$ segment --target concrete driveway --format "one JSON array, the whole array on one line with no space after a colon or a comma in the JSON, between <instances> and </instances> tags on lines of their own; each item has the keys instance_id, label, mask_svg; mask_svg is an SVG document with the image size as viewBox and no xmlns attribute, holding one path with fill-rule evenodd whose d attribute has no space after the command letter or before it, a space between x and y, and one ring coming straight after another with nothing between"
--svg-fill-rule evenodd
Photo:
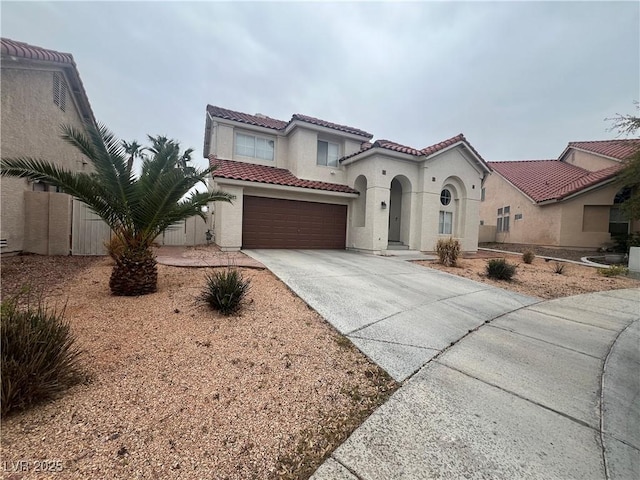
<instances>
[{"instance_id":1,"label":"concrete driveway","mask_svg":"<svg viewBox=\"0 0 640 480\"><path fill-rule=\"evenodd\" d=\"M245 252L262 263L370 358L384 369L397 381L405 380L446 347L485 322L522 307L536 303L538 299L517 294L427 268L393 257L383 257L344 251L300 250L250 250Z\"/></svg>"},{"instance_id":2,"label":"concrete driveway","mask_svg":"<svg viewBox=\"0 0 640 480\"><path fill-rule=\"evenodd\" d=\"M398 260L341 252L301 251L248 251L265 265L397 380L406 380L401 388L348 438L315 473L312 480L346 480L458 478L499 479L640 479L640 295L640 289L612 291L546 301L514 294Z\"/></svg>"}]
</instances>

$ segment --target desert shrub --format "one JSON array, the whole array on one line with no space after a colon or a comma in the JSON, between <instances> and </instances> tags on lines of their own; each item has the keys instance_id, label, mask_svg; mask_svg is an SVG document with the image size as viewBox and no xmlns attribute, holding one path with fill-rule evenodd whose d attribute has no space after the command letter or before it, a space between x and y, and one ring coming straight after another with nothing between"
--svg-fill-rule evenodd
<instances>
[{"instance_id":1,"label":"desert shrub","mask_svg":"<svg viewBox=\"0 0 640 480\"><path fill-rule=\"evenodd\" d=\"M609 277L613 277L621 275L625 275L628 273L628 269L621 265L612 265L607 268L598 268L597 271L599 275Z\"/></svg>"},{"instance_id":2,"label":"desert shrub","mask_svg":"<svg viewBox=\"0 0 640 480\"><path fill-rule=\"evenodd\" d=\"M553 269L553 272L556 274L562 275L564 272L566 266L567 265L560 262L555 262Z\"/></svg>"},{"instance_id":3,"label":"desert shrub","mask_svg":"<svg viewBox=\"0 0 640 480\"><path fill-rule=\"evenodd\" d=\"M52 398L70 386L82 381L83 377L79 363L80 350L75 346L75 339L68 324L64 320L64 309L60 312L47 308L40 299L35 307L28 303L22 307L18 307L18 297L14 297L0 303L1 341L1 411L3 416L12 411L25 409L38 402Z\"/></svg>"},{"instance_id":4,"label":"desert shrub","mask_svg":"<svg viewBox=\"0 0 640 480\"><path fill-rule=\"evenodd\" d=\"M212 308L225 315L231 314L239 310L241 303L249 289L250 284L250 280L244 278L240 270L233 267L229 267L225 269L215 271L206 276L206 284L200 298L207 303Z\"/></svg>"},{"instance_id":5,"label":"desert shrub","mask_svg":"<svg viewBox=\"0 0 640 480\"><path fill-rule=\"evenodd\" d=\"M517 265L508 263L503 257L499 259L492 259L488 260L486 270L488 277L499 280L511 280L516 273Z\"/></svg>"},{"instance_id":6,"label":"desert shrub","mask_svg":"<svg viewBox=\"0 0 640 480\"><path fill-rule=\"evenodd\" d=\"M532 264L533 261L535 257L535 253L531 250L527 250L523 252L522 257L524 263L527 264Z\"/></svg>"},{"instance_id":7,"label":"desert shrub","mask_svg":"<svg viewBox=\"0 0 640 480\"><path fill-rule=\"evenodd\" d=\"M436 252L438 256L440 264L451 267L456 266L460 251L461 248L460 243L457 239L451 237L447 239L439 239L436 246Z\"/></svg>"}]
</instances>

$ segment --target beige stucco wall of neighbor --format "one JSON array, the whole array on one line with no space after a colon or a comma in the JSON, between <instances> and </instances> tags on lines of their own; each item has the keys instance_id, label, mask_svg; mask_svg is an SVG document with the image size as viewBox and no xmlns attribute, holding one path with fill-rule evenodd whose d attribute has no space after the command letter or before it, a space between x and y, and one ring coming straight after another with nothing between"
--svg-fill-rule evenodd
<instances>
[{"instance_id":1,"label":"beige stucco wall of neighbor","mask_svg":"<svg viewBox=\"0 0 640 480\"><path fill-rule=\"evenodd\" d=\"M564 156L564 160L568 163L590 171L597 171L620 163L620 162L602 157L602 156L570 148Z\"/></svg>"},{"instance_id":2,"label":"beige stucco wall of neighbor","mask_svg":"<svg viewBox=\"0 0 640 480\"><path fill-rule=\"evenodd\" d=\"M27 64L22 68L7 62L2 64L1 75L1 111L2 157L29 156L51 161L71 170L88 171L89 166L83 162L83 158L75 149L60 138L60 124L67 124L82 129L83 123L71 93L67 91L65 112L53 103L53 71L63 74L62 70L44 69ZM25 250L25 198L23 192L32 190L32 184L20 179L10 178L1 178L1 228L0 238L7 240L7 247L2 249L3 253ZM52 246L50 251L58 251L57 247ZM66 253L69 249L67 244Z\"/></svg>"},{"instance_id":3,"label":"beige stucco wall of neighbor","mask_svg":"<svg viewBox=\"0 0 640 480\"><path fill-rule=\"evenodd\" d=\"M614 197L621 187L615 183L580 194L573 198L560 202L543 205L536 205L495 172L485 182L485 201L481 203L480 219L488 226L497 226L497 209L507 205L511 207L510 218L510 232L496 232L496 241L506 243L514 243L564 247L589 248L599 248L611 242L611 237L609 233L609 213ZM632 225L631 232L640 226L637 221ZM522 219L515 221L515 214L522 214Z\"/></svg>"},{"instance_id":4,"label":"beige stucco wall of neighbor","mask_svg":"<svg viewBox=\"0 0 640 480\"><path fill-rule=\"evenodd\" d=\"M558 245L560 233L561 215L561 207L557 204L540 207L514 187L502 177L496 173L491 173L484 182L485 194L485 201L480 202L480 219L488 226L497 227L497 210L506 206L510 206L510 232L496 232L495 241L503 243L515 243L545 245ZM516 213L522 215L522 219L515 220Z\"/></svg>"}]
</instances>

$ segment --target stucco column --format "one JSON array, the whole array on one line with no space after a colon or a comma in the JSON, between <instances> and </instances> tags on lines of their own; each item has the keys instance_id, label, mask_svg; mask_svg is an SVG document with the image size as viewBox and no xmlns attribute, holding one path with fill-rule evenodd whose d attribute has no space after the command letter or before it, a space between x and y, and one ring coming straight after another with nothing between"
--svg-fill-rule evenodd
<instances>
[{"instance_id":1,"label":"stucco column","mask_svg":"<svg viewBox=\"0 0 640 480\"><path fill-rule=\"evenodd\" d=\"M223 191L236 196L232 203L222 202L215 202L214 207L213 219L214 223L215 243L220 247L222 251L236 251L240 249L242 245L242 224L243 202L243 187L222 185L220 187Z\"/></svg>"},{"instance_id":2,"label":"stucco column","mask_svg":"<svg viewBox=\"0 0 640 480\"><path fill-rule=\"evenodd\" d=\"M368 190L367 193L372 199L371 204L372 234L372 247L374 251L379 251L386 250L388 245L389 214L390 196L390 188L374 187ZM382 209L382 202L386 203L386 208Z\"/></svg>"}]
</instances>

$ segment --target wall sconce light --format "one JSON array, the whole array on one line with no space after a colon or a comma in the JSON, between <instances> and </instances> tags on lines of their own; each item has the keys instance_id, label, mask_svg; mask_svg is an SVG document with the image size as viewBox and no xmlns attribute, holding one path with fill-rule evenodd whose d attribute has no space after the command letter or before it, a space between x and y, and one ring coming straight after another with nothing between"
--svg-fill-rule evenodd
<instances>
[{"instance_id":1,"label":"wall sconce light","mask_svg":"<svg viewBox=\"0 0 640 480\"><path fill-rule=\"evenodd\" d=\"M385 201L382 201L381 204L381 209L386 209L387 207L387 205Z\"/></svg>"}]
</instances>

